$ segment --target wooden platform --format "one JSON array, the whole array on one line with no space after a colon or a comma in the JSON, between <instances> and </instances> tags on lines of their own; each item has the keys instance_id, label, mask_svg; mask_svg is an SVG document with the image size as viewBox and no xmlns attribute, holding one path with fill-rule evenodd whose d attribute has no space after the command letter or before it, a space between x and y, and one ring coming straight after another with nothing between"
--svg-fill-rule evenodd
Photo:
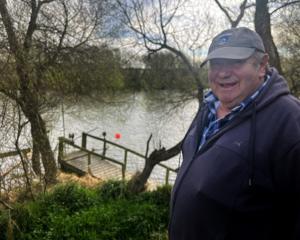
<instances>
[{"instance_id":1,"label":"wooden platform","mask_svg":"<svg viewBox=\"0 0 300 240\"><path fill-rule=\"evenodd\" d=\"M86 133L82 133L81 145L75 144L73 139L68 139L64 137L59 137L58 154L58 161L60 164L62 170L76 173L79 175L89 174L93 176L104 180L113 179L130 179L134 173L127 171L127 164L131 157L142 159L143 163L146 159L146 156L133 150L121 145L105 139L105 134L103 138L102 138ZM157 164L165 170L165 184L169 184L169 176L170 172L177 173L177 170L165 165L162 162ZM117 149L123 151L123 156L118 159L107 154L107 149L112 147L117 150ZM101 153L98 153L88 147L88 146L92 146L91 141L97 141L98 146L102 147ZM88 163L89 159L91 160L89 166ZM69 151L73 149L73 153Z\"/></svg>"},{"instance_id":2,"label":"wooden platform","mask_svg":"<svg viewBox=\"0 0 300 240\"><path fill-rule=\"evenodd\" d=\"M83 151L76 151L65 155L61 162L61 166L63 170L77 173L79 175L84 175L88 173L95 177L105 180L111 179L122 180L122 171L121 166L102 159L99 157L91 154L91 161L90 168L88 168L88 154Z\"/></svg>"}]
</instances>

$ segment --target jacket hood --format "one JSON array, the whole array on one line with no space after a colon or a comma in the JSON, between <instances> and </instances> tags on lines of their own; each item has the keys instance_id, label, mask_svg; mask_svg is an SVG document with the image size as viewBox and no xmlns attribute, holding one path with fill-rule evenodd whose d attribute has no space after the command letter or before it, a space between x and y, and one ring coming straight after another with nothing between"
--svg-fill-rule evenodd
<instances>
[{"instance_id":1,"label":"jacket hood","mask_svg":"<svg viewBox=\"0 0 300 240\"><path fill-rule=\"evenodd\" d=\"M275 68L271 68L267 73L270 77L270 78L265 88L257 98L255 101L256 103L256 110L258 111L263 108L265 107L274 101L280 96L285 95L290 93L290 91L288 85L286 81L278 72Z\"/></svg>"}]
</instances>

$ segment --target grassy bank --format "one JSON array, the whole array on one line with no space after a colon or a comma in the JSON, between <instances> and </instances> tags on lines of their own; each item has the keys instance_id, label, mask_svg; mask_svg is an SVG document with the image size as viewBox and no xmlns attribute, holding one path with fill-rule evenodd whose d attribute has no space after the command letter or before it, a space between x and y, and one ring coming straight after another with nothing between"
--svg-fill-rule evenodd
<instances>
[{"instance_id":1,"label":"grassy bank","mask_svg":"<svg viewBox=\"0 0 300 240\"><path fill-rule=\"evenodd\" d=\"M130 194L126 189L126 184L122 182L110 181L100 186L91 188L85 187L72 183L58 185L49 192L41 195L34 201L23 203L16 203L13 210L2 210L0 217L0 240L8 239L29 240L61 240L66 239L70 240L85 239L85 240L116 239L124 240L131 239L167 239L167 227L169 211L170 186L166 186L159 188L155 191L142 193L137 195Z\"/></svg>"}]
</instances>

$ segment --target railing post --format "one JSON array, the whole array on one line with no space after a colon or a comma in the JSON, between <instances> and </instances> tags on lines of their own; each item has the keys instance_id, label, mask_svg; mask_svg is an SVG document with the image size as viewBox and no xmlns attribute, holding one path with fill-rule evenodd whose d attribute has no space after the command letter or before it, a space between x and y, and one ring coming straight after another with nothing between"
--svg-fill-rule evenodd
<instances>
[{"instance_id":1,"label":"railing post","mask_svg":"<svg viewBox=\"0 0 300 240\"><path fill-rule=\"evenodd\" d=\"M61 162L63 158L64 146L64 139L63 137L59 137L59 141L58 152L58 163L62 163Z\"/></svg>"},{"instance_id":2,"label":"railing post","mask_svg":"<svg viewBox=\"0 0 300 240\"><path fill-rule=\"evenodd\" d=\"M166 168L166 172L165 183L167 186L169 183L169 170L170 169Z\"/></svg>"},{"instance_id":3,"label":"railing post","mask_svg":"<svg viewBox=\"0 0 300 240\"><path fill-rule=\"evenodd\" d=\"M86 148L87 144L87 134L84 132L82 132L82 145L81 143L82 148Z\"/></svg>"},{"instance_id":4,"label":"railing post","mask_svg":"<svg viewBox=\"0 0 300 240\"><path fill-rule=\"evenodd\" d=\"M91 155L92 154L88 153L88 172L91 176L92 175L91 168L90 169L91 161Z\"/></svg>"},{"instance_id":5,"label":"railing post","mask_svg":"<svg viewBox=\"0 0 300 240\"><path fill-rule=\"evenodd\" d=\"M103 132L102 134L103 136L103 140L104 138L103 143L103 149L102 154L105 158L106 152L106 143L107 145L106 140L106 132Z\"/></svg>"},{"instance_id":6,"label":"railing post","mask_svg":"<svg viewBox=\"0 0 300 240\"><path fill-rule=\"evenodd\" d=\"M128 151L126 150L125 149L124 156L124 164L122 166L122 180L125 180L126 171L127 165L127 157L128 153L127 155Z\"/></svg>"},{"instance_id":7,"label":"railing post","mask_svg":"<svg viewBox=\"0 0 300 240\"><path fill-rule=\"evenodd\" d=\"M88 153L88 165L91 165L91 155L92 154Z\"/></svg>"}]
</instances>

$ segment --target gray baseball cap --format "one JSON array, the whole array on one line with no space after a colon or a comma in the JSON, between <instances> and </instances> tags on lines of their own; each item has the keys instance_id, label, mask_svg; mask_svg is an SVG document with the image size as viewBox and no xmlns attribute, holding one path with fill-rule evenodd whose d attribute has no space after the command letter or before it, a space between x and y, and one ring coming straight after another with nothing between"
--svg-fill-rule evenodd
<instances>
[{"instance_id":1,"label":"gray baseball cap","mask_svg":"<svg viewBox=\"0 0 300 240\"><path fill-rule=\"evenodd\" d=\"M250 57L255 51L265 52L264 44L260 36L255 32L245 27L241 27L239 28L234 28L226 30L217 35L213 40L209 48L208 54L206 58L201 65L201 68L208 60L221 58L224 59L246 59Z\"/></svg>"}]
</instances>

